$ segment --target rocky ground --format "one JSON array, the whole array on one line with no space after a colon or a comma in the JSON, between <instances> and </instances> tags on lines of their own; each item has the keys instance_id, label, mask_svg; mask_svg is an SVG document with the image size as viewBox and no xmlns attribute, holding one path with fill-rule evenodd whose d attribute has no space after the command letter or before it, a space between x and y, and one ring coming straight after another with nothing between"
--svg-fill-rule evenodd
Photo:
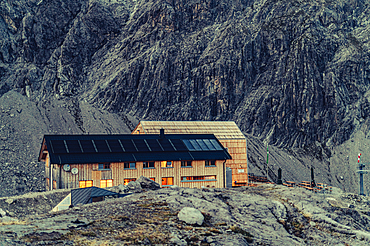
<instances>
[{"instance_id":1,"label":"rocky ground","mask_svg":"<svg viewBox=\"0 0 370 246\"><path fill-rule=\"evenodd\" d=\"M68 210L57 212L48 212L57 201L57 195L60 200L68 191L40 193L26 196L4 198L0 200L0 206L5 213L0 224L0 244L7 245L147 245L155 244L176 245L343 245L370 245L370 202L367 198L335 189L329 194L316 194L301 188L291 188L275 185L263 185L256 187L245 187L230 189L192 189L175 187L135 193L125 197L87 205L80 205ZM179 219L178 214L183 207L195 208L203 214L204 220L202 225L189 224ZM31 210L32 205L33 215L24 211Z\"/></svg>"}]
</instances>

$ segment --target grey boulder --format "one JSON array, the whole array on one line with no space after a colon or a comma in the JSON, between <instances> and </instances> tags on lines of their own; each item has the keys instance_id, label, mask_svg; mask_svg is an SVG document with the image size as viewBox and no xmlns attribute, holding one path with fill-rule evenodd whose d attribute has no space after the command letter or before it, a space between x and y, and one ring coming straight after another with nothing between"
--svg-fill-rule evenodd
<instances>
[{"instance_id":1,"label":"grey boulder","mask_svg":"<svg viewBox=\"0 0 370 246\"><path fill-rule=\"evenodd\" d=\"M119 193L128 193L129 192L129 188L127 186L120 184L118 186Z\"/></svg>"},{"instance_id":2,"label":"grey boulder","mask_svg":"<svg viewBox=\"0 0 370 246\"><path fill-rule=\"evenodd\" d=\"M142 188L139 182L136 181L132 181L128 183L127 186L129 188L130 192L137 193L138 193L142 192Z\"/></svg>"},{"instance_id":3,"label":"grey boulder","mask_svg":"<svg viewBox=\"0 0 370 246\"><path fill-rule=\"evenodd\" d=\"M204 217L200 211L194 208L189 207L185 207L179 212L178 217L179 221L183 221L188 224L195 225L195 224L200 225L202 225L204 220Z\"/></svg>"},{"instance_id":4,"label":"grey boulder","mask_svg":"<svg viewBox=\"0 0 370 246\"><path fill-rule=\"evenodd\" d=\"M142 189L157 190L161 188L159 184L148 178L143 176L141 176L136 182L140 183Z\"/></svg>"},{"instance_id":5,"label":"grey boulder","mask_svg":"<svg viewBox=\"0 0 370 246\"><path fill-rule=\"evenodd\" d=\"M6 212L2 209L0 207L0 216L2 217L6 216Z\"/></svg>"}]
</instances>

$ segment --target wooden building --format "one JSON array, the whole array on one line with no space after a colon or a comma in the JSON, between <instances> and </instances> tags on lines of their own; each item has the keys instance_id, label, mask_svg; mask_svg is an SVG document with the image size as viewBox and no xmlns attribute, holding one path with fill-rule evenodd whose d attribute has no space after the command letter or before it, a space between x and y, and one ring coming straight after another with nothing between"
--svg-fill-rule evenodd
<instances>
[{"instance_id":1,"label":"wooden building","mask_svg":"<svg viewBox=\"0 0 370 246\"><path fill-rule=\"evenodd\" d=\"M232 182L234 186L248 185L247 152L247 142L245 137L238 127L235 122L231 121L140 121L132 133L133 134L159 134L160 129L165 129L166 133L171 134L214 134L219 141L232 157L233 158L226 161L226 166L232 168Z\"/></svg>"},{"instance_id":2,"label":"wooden building","mask_svg":"<svg viewBox=\"0 0 370 246\"><path fill-rule=\"evenodd\" d=\"M39 161L45 161L46 185L46 190L70 188L81 188L95 186L103 188L127 183L135 180L142 176L150 178L164 187L174 185L185 187L216 187L220 188L226 186L225 163L231 157L213 134L166 134L162 131L158 134L134 135L130 134L124 135L45 135L40 150Z\"/></svg>"}]
</instances>

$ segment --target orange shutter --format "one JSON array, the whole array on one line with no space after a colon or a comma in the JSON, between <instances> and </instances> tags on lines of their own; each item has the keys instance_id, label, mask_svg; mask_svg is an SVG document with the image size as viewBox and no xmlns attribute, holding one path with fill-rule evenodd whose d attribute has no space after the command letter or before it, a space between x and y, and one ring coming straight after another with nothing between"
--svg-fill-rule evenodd
<instances>
[{"instance_id":1,"label":"orange shutter","mask_svg":"<svg viewBox=\"0 0 370 246\"><path fill-rule=\"evenodd\" d=\"M161 167L166 167L167 165L167 161L161 161Z\"/></svg>"},{"instance_id":2,"label":"orange shutter","mask_svg":"<svg viewBox=\"0 0 370 246\"><path fill-rule=\"evenodd\" d=\"M168 177L166 178L162 178L162 185L173 185L173 177Z\"/></svg>"}]
</instances>

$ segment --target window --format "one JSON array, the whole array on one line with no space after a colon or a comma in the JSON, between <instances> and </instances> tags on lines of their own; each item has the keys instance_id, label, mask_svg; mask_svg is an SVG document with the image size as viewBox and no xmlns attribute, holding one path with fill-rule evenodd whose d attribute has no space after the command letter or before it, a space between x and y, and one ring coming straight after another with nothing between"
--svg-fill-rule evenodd
<instances>
[{"instance_id":1,"label":"window","mask_svg":"<svg viewBox=\"0 0 370 246\"><path fill-rule=\"evenodd\" d=\"M185 182L198 181L216 181L216 175L211 175L207 176L185 176L181 177L181 182Z\"/></svg>"},{"instance_id":2,"label":"window","mask_svg":"<svg viewBox=\"0 0 370 246\"><path fill-rule=\"evenodd\" d=\"M79 188L81 188L92 187L93 185L93 181L91 180L82 180L84 181L79 181Z\"/></svg>"},{"instance_id":3,"label":"window","mask_svg":"<svg viewBox=\"0 0 370 246\"><path fill-rule=\"evenodd\" d=\"M134 162L124 162L124 169L136 169L136 163Z\"/></svg>"},{"instance_id":4,"label":"window","mask_svg":"<svg viewBox=\"0 0 370 246\"><path fill-rule=\"evenodd\" d=\"M216 166L216 161L214 160L206 160L205 163L206 168L207 166L212 167Z\"/></svg>"},{"instance_id":5,"label":"window","mask_svg":"<svg viewBox=\"0 0 370 246\"><path fill-rule=\"evenodd\" d=\"M173 179L175 178L171 177L165 177L163 178L162 179L162 185L173 185Z\"/></svg>"},{"instance_id":6,"label":"window","mask_svg":"<svg viewBox=\"0 0 370 246\"><path fill-rule=\"evenodd\" d=\"M162 168L166 168L173 167L172 162L173 161L161 161L161 166Z\"/></svg>"},{"instance_id":7,"label":"window","mask_svg":"<svg viewBox=\"0 0 370 246\"><path fill-rule=\"evenodd\" d=\"M155 168L154 163L155 162L143 162L143 168Z\"/></svg>"},{"instance_id":8,"label":"window","mask_svg":"<svg viewBox=\"0 0 370 246\"><path fill-rule=\"evenodd\" d=\"M124 179L124 185L126 185L130 182L132 181L136 181L136 178L127 178L129 179Z\"/></svg>"},{"instance_id":9,"label":"window","mask_svg":"<svg viewBox=\"0 0 370 246\"><path fill-rule=\"evenodd\" d=\"M192 161L181 161L181 167L192 167Z\"/></svg>"},{"instance_id":10,"label":"window","mask_svg":"<svg viewBox=\"0 0 370 246\"><path fill-rule=\"evenodd\" d=\"M98 169L99 170L110 170L110 163L102 163L104 164L99 164Z\"/></svg>"},{"instance_id":11,"label":"window","mask_svg":"<svg viewBox=\"0 0 370 246\"><path fill-rule=\"evenodd\" d=\"M97 202L104 201L104 197L93 197L92 200L92 202Z\"/></svg>"},{"instance_id":12,"label":"window","mask_svg":"<svg viewBox=\"0 0 370 246\"><path fill-rule=\"evenodd\" d=\"M100 180L100 188L112 187L113 185L113 179L102 179L104 180Z\"/></svg>"},{"instance_id":13,"label":"window","mask_svg":"<svg viewBox=\"0 0 370 246\"><path fill-rule=\"evenodd\" d=\"M151 178L150 179L150 180L155 181L155 178L153 177Z\"/></svg>"}]
</instances>

